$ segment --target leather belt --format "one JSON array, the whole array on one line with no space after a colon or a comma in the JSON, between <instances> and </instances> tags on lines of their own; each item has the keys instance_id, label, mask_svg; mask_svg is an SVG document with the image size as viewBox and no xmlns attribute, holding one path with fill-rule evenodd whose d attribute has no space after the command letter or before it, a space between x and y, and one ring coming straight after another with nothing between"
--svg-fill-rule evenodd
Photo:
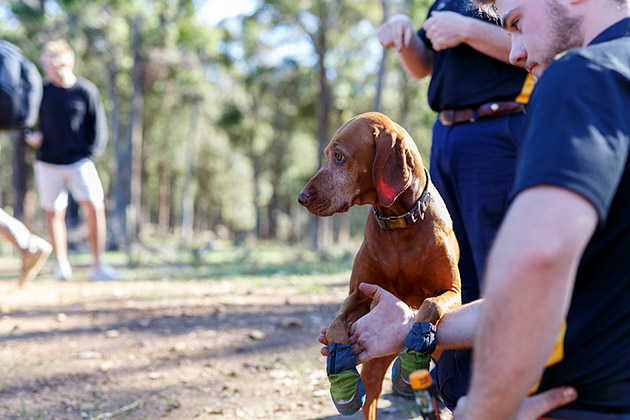
<instances>
[{"instance_id":1,"label":"leather belt","mask_svg":"<svg viewBox=\"0 0 630 420\"><path fill-rule=\"evenodd\" d=\"M444 110L439 113L440 122L444 125L448 126L459 123L466 122L474 122L482 118L493 117L507 114L524 112L524 105L520 103L512 101L502 101L500 102L491 102L483 104L476 108L465 108L454 110Z\"/></svg>"}]
</instances>

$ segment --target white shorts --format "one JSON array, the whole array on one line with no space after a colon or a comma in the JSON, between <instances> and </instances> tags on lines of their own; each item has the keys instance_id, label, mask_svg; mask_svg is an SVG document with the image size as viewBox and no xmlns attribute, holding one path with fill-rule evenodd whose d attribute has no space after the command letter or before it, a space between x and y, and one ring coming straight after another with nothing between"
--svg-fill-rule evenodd
<instances>
[{"instance_id":1,"label":"white shorts","mask_svg":"<svg viewBox=\"0 0 630 420\"><path fill-rule=\"evenodd\" d=\"M85 158L77 162L67 165L51 164L37 160L34 165L35 178L39 195L39 200L41 207L48 211L57 211L66 210L68 203L68 191L70 191L77 202L85 201L97 204L104 202L104 194L102 184L94 164L90 159Z\"/></svg>"}]
</instances>

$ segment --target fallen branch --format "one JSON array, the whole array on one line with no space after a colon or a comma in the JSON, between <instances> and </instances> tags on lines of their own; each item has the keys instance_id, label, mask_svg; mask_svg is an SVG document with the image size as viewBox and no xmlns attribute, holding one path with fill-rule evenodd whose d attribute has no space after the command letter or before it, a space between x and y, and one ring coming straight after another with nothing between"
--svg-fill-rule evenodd
<instances>
[{"instance_id":1,"label":"fallen branch","mask_svg":"<svg viewBox=\"0 0 630 420\"><path fill-rule=\"evenodd\" d=\"M131 403L116 410L111 412L103 413L95 417L93 417L89 420L101 420L111 418L115 416L117 416L126 412L136 407L142 403L143 402L142 398Z\"/></svg>"}]
</instances>

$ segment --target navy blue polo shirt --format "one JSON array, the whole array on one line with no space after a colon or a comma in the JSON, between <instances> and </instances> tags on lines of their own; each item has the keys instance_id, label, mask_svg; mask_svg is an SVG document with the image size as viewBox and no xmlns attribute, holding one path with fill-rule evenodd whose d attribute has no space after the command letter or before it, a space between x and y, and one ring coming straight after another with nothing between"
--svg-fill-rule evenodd
<instances>
[{"instance_id":1,"label":"navy blue polo shirt","mask_svg":"<svg viewBox=\"0 0 630 420\"><path fill-rule=\"evenodd\" d=\"M630 413L630 167L628 158L630 146L630 17L604 30L586 47L572 50L549 66L535 87L526 116L524 136L519 147L515 185L512 197L528 187L539 185L553 185L563 187L582 195L594 205L599 215L599 224L580 261L570 308L567 317L563 360L545 370L540 390L560 385L572 385L578 389L578 402L571 407L598 411Z\"/></svg>"},{"instance_id":2,"label":"navy blue polo shirt","mask_svg":"<svg viewBox=\"0 0 630 420\"><path fill-rule=\"evenodd\" d=\"M40 128L44 136L42 146L37 152L37 159L44 162L63 165L71 164L85 158L94 158L100 155L106 146L108 138L107 122L103 105L97 87L91 82L86 79L79 77L74 85L68 88L58 87L49 82L44 85L42 101L40 107Z\"/></svg>"},{"instance_id":3,"label":"navy blue polo shirt","mask_svg":"<svg viewBox=\"0 0 630 420\"><path fill-rule=\"evenodd\" d=\"M473 107L492 101L514 101L523 88L527 74L526 70L508 64L490 57L465 44L441 51L434 51L431 43L422 27L418 32L419 36L434 54L433 71L428 91L429 106L435 111ZM469 0L437 0L430 9L428 18L433 11L453 11L463 15L499 25L498 21L479 11L477 7Z\"/></svg>"}]
</instances>

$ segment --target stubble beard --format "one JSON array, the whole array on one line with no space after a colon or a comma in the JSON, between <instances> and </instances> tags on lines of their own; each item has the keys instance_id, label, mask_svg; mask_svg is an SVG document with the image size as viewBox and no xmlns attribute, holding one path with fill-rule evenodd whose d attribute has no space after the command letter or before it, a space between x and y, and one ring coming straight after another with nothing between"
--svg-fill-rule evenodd
<instances>
[{"instance_id":1,"label":"stubble beard","mask_svg":"<svg viewBox=\"0 0 630 420\"><path fill-rule=\"evenodd\" d=\"M546 68L555 58L559 54L574 48L582 46L583 40L581 33L581 25L583 20L581 16L571 16L566 8L558 3L557 0L545 0L549 17L548 21L550 26L549 31L550 37L546 44L545 51L539 63Z\"/></svg>"}]
</instances>

